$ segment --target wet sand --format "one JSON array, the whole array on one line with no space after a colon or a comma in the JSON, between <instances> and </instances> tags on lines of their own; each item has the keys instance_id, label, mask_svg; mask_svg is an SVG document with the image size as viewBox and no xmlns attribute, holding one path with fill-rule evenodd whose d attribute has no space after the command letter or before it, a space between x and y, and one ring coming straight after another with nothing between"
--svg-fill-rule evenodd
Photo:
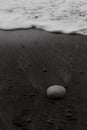
<instances>
[{"instance_id":1,"label":"wet sand","mask_svg":"<svg viewBox=\"0 0 87 130\"><path fill-rule=\"evenodd\" d=\"M75 35L55 34L47 32L40 30L31 29L29 30L0 31L0 130L58 130L87 130L87 56L87 36L79 35ZM50 86L56 84L65 86L67 92L65 97L62 99L53 100L47 98L46 93L46 89Z\"/></svg>"}]
</instances>

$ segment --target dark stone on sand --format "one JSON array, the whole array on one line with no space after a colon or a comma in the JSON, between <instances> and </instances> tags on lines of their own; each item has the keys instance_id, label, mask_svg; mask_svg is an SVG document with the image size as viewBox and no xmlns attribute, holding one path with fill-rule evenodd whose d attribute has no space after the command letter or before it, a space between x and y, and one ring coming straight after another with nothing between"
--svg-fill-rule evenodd
<instances>
[{"instance_id":1,"label":"dark stone on sand","mask_svg":"<svg viewBox=\"0 0 87 130\"><path fill-rule=\"evenodd\" d=\"M36 95L34 93L30 93L30 97L32 97Z\"/></svg>"},{"instance_id":2,"label":"dark stone on sand","mask_svg":"<svg viewBox=\"0 0 87 130\"><path fill-rule=\"evenodd\" d=\"M26 121L24 122L30 123L33 121L29 118L28 118L24 120Z\"/></svg>"},{"instance_id":3,"label":"dark stone on sand","mask_svg":"<svg viewBox=\"0 0 87 130\"><path fill-rule=\"evenodd\" d=\"M72 114L69 112L67 112L66 115L66 117L72 117Z\"/></svg>"},{"instance_id":4,"label":"dark stone on sand","mask_svg":"<svg viewBox=\"0 0 87 130\"><path fill-rule=\"evenodd\" d=\"M49 71L45 68L41 69L44 71L42 72L46 72Z\"/></svg>"},{"instance_id":5,"label":"dark stone on sand","mask_svg":"<svg viewBox=\"0 0 87 130\"><path fill-rule=\"evenodd\" d=\"M49 119L46 121L50 124L53 124L54 122L54 120L53 119Z\"/></svg>"}]
</instances>

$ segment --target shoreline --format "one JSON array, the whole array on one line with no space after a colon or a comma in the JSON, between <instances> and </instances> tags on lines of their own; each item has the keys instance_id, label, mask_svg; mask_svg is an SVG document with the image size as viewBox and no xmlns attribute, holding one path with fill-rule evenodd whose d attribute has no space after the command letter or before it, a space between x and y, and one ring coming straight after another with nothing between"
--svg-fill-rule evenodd
<instances>
[{"instance_id":1,"label":"shoreline","mask_svg":"<svg viewBox=\"0 0 87 130\"><path fill-rule=\"evenodd\" d=\"M84 31L87 30L83 28L78 30L77 32L76 30L70 31L66 31L59 29L61 30L50 30L45 28L47 27L43 27L39 26L41 27L37 27L34 25L29 26L31 27L21 27L7 28L8 29L4 28L0 28L0 31L6 31L4 32L10 31L8 32L12 31L16 31L21 30L21 31L25 30L29 30L27 31L31 30L35 29L33 30L38 30L50 33L54 34L58 34L71 35L80 35L87 36L86 32ZM82 30L84 30L83 33L82 32L81 34Z\"/></svg>"}]
</instances>

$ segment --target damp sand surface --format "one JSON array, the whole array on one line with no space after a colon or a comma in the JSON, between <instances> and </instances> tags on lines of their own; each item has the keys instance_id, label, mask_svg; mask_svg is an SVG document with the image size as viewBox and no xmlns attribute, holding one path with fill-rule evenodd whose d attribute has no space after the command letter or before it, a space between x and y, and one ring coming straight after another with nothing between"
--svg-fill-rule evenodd
<instances>
[{"instance_id":1,"label":"damp sand surface","mask_svg":"<svg viewBox=\"0 0 87 130\"><path fill-rule=\"evenodd\" d=\"M0 130L49 130L47 129L54 130L59 130L57 129L66 130L87 130L87 57L86 59L87 53L87 36L79 35L73 35L57 34L51 33L41 30L33 29L28 30L24 30L6 31L0 31ZM66 95L63 99L59 99L55 100L47 98L46 93L47 88L55 84L59 85L63 85L66 89Z\"/></svg>"}]
</instances>

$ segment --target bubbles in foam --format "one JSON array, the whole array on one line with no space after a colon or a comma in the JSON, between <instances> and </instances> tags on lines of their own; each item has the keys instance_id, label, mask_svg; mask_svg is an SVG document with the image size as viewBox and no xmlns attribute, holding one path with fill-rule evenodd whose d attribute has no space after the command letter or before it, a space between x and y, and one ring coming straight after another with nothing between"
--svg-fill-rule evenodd
<instances>
[{"instance_id":1,"label":"bubbles in foam","mask_svg":"<svg viewBox=\"0 0 87 130\"><path fill-rule=\"evenodd\" d=\"M0 28L2 29L6 29L11 30L9 29L24 28L30 28L34 26L37 28L40 28L51 32L55 32L72 33L77 33L85 35L87 35L87 0L0 0Z\"/></svg>"}]
</instances>

